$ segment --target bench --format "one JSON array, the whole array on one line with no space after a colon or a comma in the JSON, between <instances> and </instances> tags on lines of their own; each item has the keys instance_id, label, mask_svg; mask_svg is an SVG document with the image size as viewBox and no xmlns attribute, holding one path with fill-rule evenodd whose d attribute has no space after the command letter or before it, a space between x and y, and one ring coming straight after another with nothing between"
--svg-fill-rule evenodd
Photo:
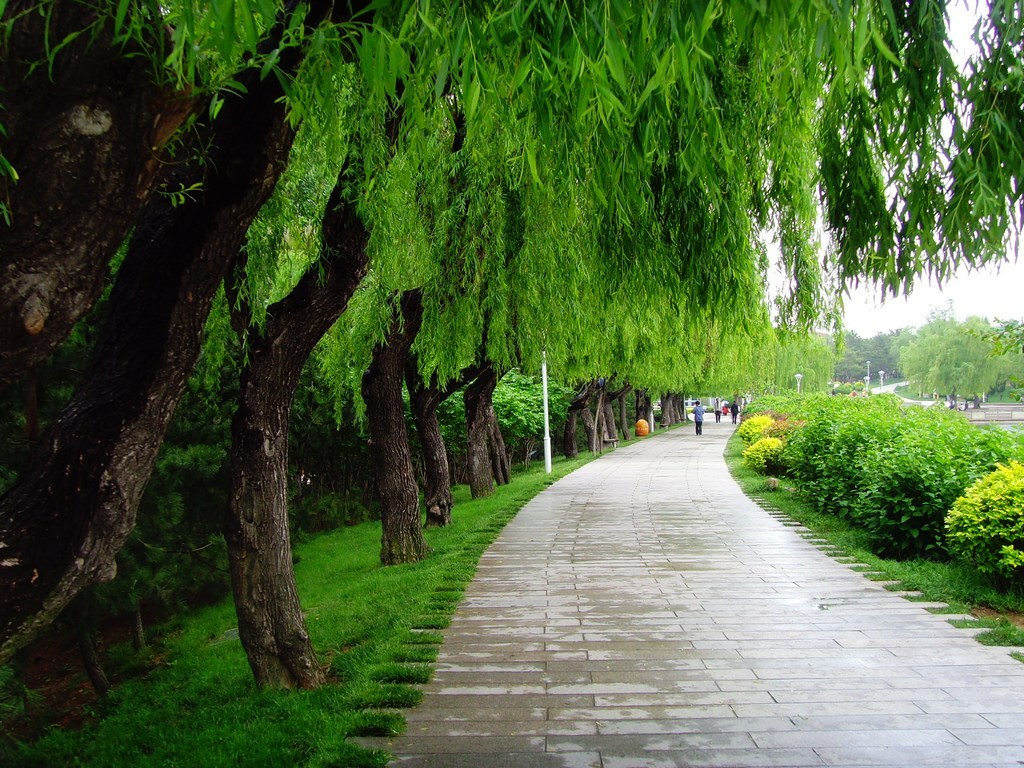
<instances>
[{"instance_id":1,"label":"bench","mask_svg":"<svg viewBox=\"0 0 1024 768\"><path fill-rule=\"evenodd\" d=\"M605 437L602 442L606 446L610 444L613 448L618 448L619 439L616 435L616 437Z\"/></svg>"}]
</instances>

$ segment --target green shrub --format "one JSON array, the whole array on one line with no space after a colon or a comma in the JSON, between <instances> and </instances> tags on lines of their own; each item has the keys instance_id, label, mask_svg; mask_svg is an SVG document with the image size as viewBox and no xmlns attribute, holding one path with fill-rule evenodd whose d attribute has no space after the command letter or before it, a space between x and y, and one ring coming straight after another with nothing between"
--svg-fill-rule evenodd
<instances>
[{"instance_id":1,"label":"green shrub","mask_svg":"<svg viewBox=\"0 0 1024 768\"><path fill-rule=\"evenodd\" d=\"M953 555L975 566L979 572L1009 581L1019 581L1024 574L1024 464L1015 461L997 469L974 483L953 505L946 518L947 547Z\"/></svg>"},{"instance_id":2,"label":"green shrub","mask_svg":"<svg viewBox=\"0 0 1024 768\"><path fill-rule=\"evenodd\" d=\"M782 463L819 512L844 518L869 532L877 555L904 558L927 556L941 559L947 556L944 543L946 512L967 487L1001 462L1024 456L1024 436L1001 430L976 428L959 415L944 409L903 406L896 397L849 398L822 396L794 406L791 413L784 413L782 403L772 403L777 414L806 422L786 439Z\"/></svg>"},{"instance_id":3,"label":"green shrub","mask_svg":"<svg viewBox=\"0 0 1024 768\"><path fill-rule=\"evenodd\" d=\"M784 444L781 439L774 437L765 437L754 443L744 450L742 455L745 464L760 474L780 474L785 470L782 461Z\"/></svg>"},{"instance_id":4,"label":"green shrub","mask_svg":"<svg viewBox=\"0 0 1024 768\"><path fill-rule=\"evenodd\" d=\"M771 416L764 414L759 414L743 420L737 431L739 435L748 447L761 438L765 429L771 425L774 421Z\"/></svg>"},{"instance_id":5,"label":"green shrub","mask_svg":"<svg viewBox=\"0 0 1024 768\"><path fill-rule=\"evenodd\" d=\"M763 433L764 437L770 437L777 438L785 442L792 433L804 425L803 421L785 417L776 420L766 428Z\"/></svg>"}]
</instances>

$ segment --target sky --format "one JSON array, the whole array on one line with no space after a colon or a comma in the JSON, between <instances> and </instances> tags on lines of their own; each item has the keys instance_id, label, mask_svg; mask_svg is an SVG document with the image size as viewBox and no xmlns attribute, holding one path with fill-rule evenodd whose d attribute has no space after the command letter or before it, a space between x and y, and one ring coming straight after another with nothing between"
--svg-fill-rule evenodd
<instances>
[{"instance_id":1,"label":"sky","mask_svg":"<svg viewBox=\"0 0 1024 768\"><path fill-rule=\"evenodd\" d=\"M853 331L862 337L870 337L893 330L924 325L933 311L945 309L951 306L956 319L961 321L971 316L979 316L991 320L1024 320L1024 259L1016 262L1008 262L981 270L960 273L941 288L922 280L908 297L887 298L884 302L879 301L880 291L861 286L845 302L844 320L847 330Z\"/></svg>"}]
</instances>

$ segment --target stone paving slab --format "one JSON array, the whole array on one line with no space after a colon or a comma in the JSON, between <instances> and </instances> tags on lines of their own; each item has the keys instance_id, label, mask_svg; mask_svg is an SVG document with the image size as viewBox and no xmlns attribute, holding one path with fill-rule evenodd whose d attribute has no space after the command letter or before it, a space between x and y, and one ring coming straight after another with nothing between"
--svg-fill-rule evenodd
<instances>
[{"instance_id":1,"label":"stone paving slab","mask_svg":"<svg viewBox=\"0 0 1024 768\"><path fill-rule=\"evenodd\" d=\"M388 749L402 768L630 768L764 766L1019 766L1024 764L1024 666L1002 649L982 646L943 616L870 580L858 564L825 554L803 528L764 511L742 494L725 469L721 453L734 425L709 423L700 439L684 428L618 449L557 482L524 507L487 552L448 630L422 704L407 713L408 733L395 739L361 739L362 744Z\"/></svg>"}]
</instances>

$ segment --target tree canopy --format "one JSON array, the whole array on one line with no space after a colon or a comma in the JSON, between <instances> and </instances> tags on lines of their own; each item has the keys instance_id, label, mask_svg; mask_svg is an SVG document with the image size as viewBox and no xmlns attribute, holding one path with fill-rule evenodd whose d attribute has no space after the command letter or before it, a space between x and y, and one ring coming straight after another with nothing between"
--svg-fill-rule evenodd
<instances>
[{"instance_id":1,"label":"tree canopy","mask_svg":"<svg viewBox=\"0 0 1024 768\"><path fill-rule=\"evenodd\" d=\"M966 396L985 395L997 384L1024 375L1024 357L1019 351L996 357L985 338L993 333L993 327L982 318L972 317L961 323L952 318L949 313L935 313L928 323L907 339L900 352L901 365L912 386L919 392Z\"/></svg>"},{"instance_id":2,"label":"tree canopy","mask_svg":"<svg viewBox=\"0 0 1024 768\"><path fill-rule=\"evenodd\" d=\"M408 355L420 379L437 389L473 367L492 377L515 366L537 369L542 351L565 381L614 377L654 391L736 383L742 365L770 380L762 361L777 324L803 332L837 317L842 286L864 278L893 293L909 290L921 273L946 278L956 266L1002 259L1022 217L1022 4L993 0L979 31L979 54L963 73L950 60L943 0L757 3L746 0L603 2L345 2L277 0L119 0L0 0L0 184L1 321L0 382L16 381L50 355L95 303L113 272L107 318L82 385L39 443L29 469L0 500L0 565L17 585L5 599L4 654L89 582L112 577L114 554L127 536L162 440L200 352L198 338L221 287L245 343L233 457L243 465L260 445L274 462L257 481L235 475L232 512L243 523L259 505L287 547L282 470L291 399L304 359L333 319L345 311L319 358L335 389L371 393L370 371L399 374ZM767 232L781 242L781 264L770 265L761 242ZM781 270L784 285L774 303L766 293L770 267ZM283 383L260 391L263 411L246 398L274 375ZM399 397L390 398L390 423L404 428Z\"/></svg>"}]
</instances>

